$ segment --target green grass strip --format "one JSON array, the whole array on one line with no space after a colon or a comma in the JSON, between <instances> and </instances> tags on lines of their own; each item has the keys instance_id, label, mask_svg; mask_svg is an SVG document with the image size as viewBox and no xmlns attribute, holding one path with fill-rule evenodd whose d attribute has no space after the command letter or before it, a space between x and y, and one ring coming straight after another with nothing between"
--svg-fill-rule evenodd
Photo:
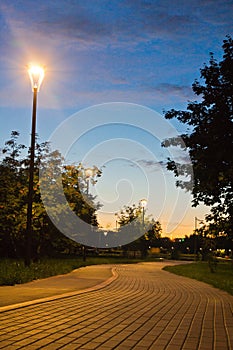
<instances>
[{"instance_id":1,"label":"green grass strip","mask_svg":"<svg viewBox=\"0 0 233 350\"><path fill-rule=\"evenodd\" d=\"M25 267L23 260L4 259L0 260L0 285L12 285L25 283L33 280L45 278L52 276L68 273L75 269L89 265L104 264L129 263L136 263L142 260L134 259L103 257L88 257L86 261L83 261L81 257L79 258L53 259L44 259L36 263L32 263L29 267Z\"/></svg>"},{"instance_id":2,"label":"green grass strip","mask_svg":"<svg viewBox=\"0 0 233 350\"><path fill-rule=\"evenodd\" d=\"M207 262L199 262L195 263L192 263L184 265L168 266L164 267L164 270L168 271L175 274L187 277L201 281L209 284L215 287L225 291L232 295L233 295L233 266L232 262L218 263L216 271L217 272L211 273Z\"/></svg>"}]
</instances>

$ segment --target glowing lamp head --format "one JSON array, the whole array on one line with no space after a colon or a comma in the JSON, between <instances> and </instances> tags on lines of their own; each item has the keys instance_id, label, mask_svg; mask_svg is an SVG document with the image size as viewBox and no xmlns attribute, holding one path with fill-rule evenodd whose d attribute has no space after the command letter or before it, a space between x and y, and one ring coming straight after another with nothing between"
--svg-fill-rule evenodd
<instances>
[{"instance_id":1,"label":"glowing lamp head","mask_svg":"<svg viewBox=\"0 0 233 350\"><path fill-rule=\"evenodd\" d=\"M143 199L139 201L141 202L140 203L143 208L145 208L147 204L147 199Z\"/></svg>"},{"instance_id":2,"label":"glowing lamp head","mask_svg":"<svg viewBox=\"0 0 233 350\"><path fill-rule=\"evenodd\" d=\"M28 72L30 79L32 87L32 91L33 91L36 89L38 92L39 90L44 77L44 68L40 66L32 65L31 64L28 68Z\"/></svg>"},{"instance_id":3,"label":"glowing lamp head","mask_svg":"<svg viewBox=\"0 0 233 350\"><path fill-rule=\"evenodd\" d=\"M93 176L93 169L89 168L88 168L86 169L85 170L85 174L87 178L91 178L89 177Z\"/></svg>"}]
</instances>

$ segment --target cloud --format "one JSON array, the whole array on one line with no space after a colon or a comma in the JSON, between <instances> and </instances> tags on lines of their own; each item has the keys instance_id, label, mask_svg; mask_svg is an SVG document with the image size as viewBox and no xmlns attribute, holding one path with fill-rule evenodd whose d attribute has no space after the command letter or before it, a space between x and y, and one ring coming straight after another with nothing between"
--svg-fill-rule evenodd
<instances>
[{"instance_id":1,"label":"cloud","mask_svg":"<svg viewBox=\"0 0 233 350\"><path fill-rule=\"evenodd\" d=\"M154 170L158 168L162 168L160 167L164 166L165 163L162 161L145 160L140 159L142 160L140 160L137 162L148 168L154 168Z\"/></svg>"},{"instance_id":2,"label":"cloud","mask_svg":"<svg viewBox=\"0 0 233 350\"><path fill-rule=\"evenodd\" d=\"M204 9L201 1L202 12L196 1L190 1L187 6L178 1L173 4L169 0L156 2L150 1L133 0L123 1L113 0L110 7L109 1L91 1L84 3L76 2L69 0L60 0L59 2L49 1L40 1L36 6L30 1L12 1L9 6L9 2L5 0L1 8L3 15L7 17L9 25L13 25L20 30L27 30L28 37L33 34L55 39L59 38L68 42L74 41L79 43L81 47L88 44L97 45L101 43L104 45L109 44L113 45L126 42L133 44L154 39L167 39L174 40L183 37L190 40L190 34L201 33L206 21L213 21L214 25L218 19L218 12L221 12L219 24L231 23L231 17L227 9L230 9L230 3L225 0L225 7L218 0L219 6L210 6L209 1L205 1L205 5ZM205 15L205 10L209 12Z\"/></svg>"},{"instance_id":3,"label":"cloud","mask_svg":"<svg viewBox=\"0 0 233 350\"><path fill-rule=\"evenodd\" d=\"M50 50L52 45L57 51L62 48L62 51L69 50L71 54L87 50L92 55L93 50L114 49L120 48L129 52L133 50L138 52L140 44L150 45L150 49L157 50L170 50L170 56L175 54L181 58L185 48L187 48L208 36L209 42L216 42L216 36L211 41L211 36L214 29L208 25L212 22L215 27L219 17L219 26L230 28L232 21L230 14L230 4L226 0L224 6L219 4L218 8L209 5L209 1L205 1L204 9L197 6L195 1L190 1L187 6L177 0L174 4L167 0L155 2L151 1L133 0L122 1L114 0L110 4L108 0L96 1L92 0L84 3L70 0L62 0L55 2L51 0L42 0L35 6L30 0L12 1L3 0L0 7L1 12L0 25L1 32L5 34L0 37L0 44L3 48L7 37L9 42L18 44L24 41L28 47L37 45L46 50ZM180 41L182 41L182 53L180 53ZM186 49L186 56L190 54L190 50ZM221 15L217 17L220 10ZM147 49L143 47L145 53Z\"/></svg>"},{"instance_id":4,"label":"cloud","mask_svg":"<svg viewBox=\"0 0 233 350\"><path fill-rule=\"evenodd\" d=\"M205 35L215 29L214 26L218 26L218 30L222 26L228 25L227 26L232 28L232 0L191 0L187 2L178 0L173 2L169 0L158 1L142 0L127 0L123 3L128 5L145 24L145 31L152 34L161 34L163 38L172 39L184 37L190 40L198 34L202 37L205 30ZM207 23L213 25L213 28L208 28Z\"/></svg>"},{"instance_id":5,"label":"cloud","mask_svg":"<svg viewBox=\"0 0 233 350\"><path fill-rule=\"evenodd\" d=\"M170 0L157 1L127 0L114 0L110 2L106 0L92 0L84 2L79 2L71 0L62 0L55 2L51 0L40 0L36 7L31 0L2 0L0 7L0 39L1 55L0 60L4 67L3 72L12 68L12 84L6 78L1 93L1 104L5 105L9 102L10 91L16 85L13 80L15 73L15 68L22 67L34 57L50 68L46 80L47 91L53 92L55 103L62 106L75 107L77 99L81 100L83 106L98 103L118 100L139 103L166 109L168 105L183 103L194 98L191 88L185 84L191 84L198 74L198 69L204 61L199 55L199 49L207 55L205 44L194 47L198 41L208 39L208 46L217 41L215 37L211 37L206 30L205 24L207 19L200 8L195 7L195 1L190 1L187 6L183 1L178 1L173 4ZM225 0L226 9L219 5L218 11L221 11L221 22L231 23L231 17L227 11L229 3ZM208 20L217 20L217 10L206 0L204 8L209 10L208 15ZM63 96L65 88L69 93L69 99ZM55 90L48 86L54 82ZM52 109L51 101L47 101Z\"/></svg>"},{"instance_id":6,"label":"cloud","mask_svg":"<svg viewBox=\"0 0 233 350\"><path fill-rule=\"evenodd\" d=\"M145 90L153 91L166 95L166 94L176 96L187 99L188 98L193 98L194 96L192 89L190 86L184 86L176 84L166 83L162 83L155 85L150 84L146 83L148 84L144 84Z\"/></svg>"},{"instance_id":7,"label":"cloud","mask_svg":"<svg viewBox=\"0 0 233 350\"><path fill-rule=\"evenodd\" d=\"M139 160L136 160L130 164L131 167L135 167L139 166L137 164L148 169L152 171L157 171L161 170L161 167L166 167L166 162L162 161L158 161L142 159L137 159Z\"/></svg>"}]
</instances>

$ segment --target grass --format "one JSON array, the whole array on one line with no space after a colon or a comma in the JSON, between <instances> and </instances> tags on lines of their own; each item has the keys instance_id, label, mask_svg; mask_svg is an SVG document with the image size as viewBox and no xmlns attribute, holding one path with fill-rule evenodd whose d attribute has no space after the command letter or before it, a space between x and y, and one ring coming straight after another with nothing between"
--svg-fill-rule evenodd
<instances>
[{"instance_id":1,"label":"grass","mask_svg":"<svg viewBox=\"0 0 233 350\"><path fill-rule=\"evenodd\" d=\"M25 267L23 260L19 260L5 259L0 260L0 285L12 285L25 283L34 280L71 272L73 270L84 266L100 264L130 263L135 263L142 260L121 258L117 258L93 257L88 257L86 261L84 262L81 257L79 258L55 259L44 259L39 262L30 264L30 267Z\"/></svg>"},{"instance_id":2,"label":"grass","mask_svg":"<svg viewBox=\"0 0 233 350\"><path fill-rule=\"evenodd\" d=\"M217 268L215 273L211 273L207 262L198 262L197 263L193 263L185 265L167 266L163 269L178 275L184 276L204 282L209 284L215 287L223 290L227 292L233 296L233 267L231 262L220 262L217 264Z\"/></svg>"}]
</instances>

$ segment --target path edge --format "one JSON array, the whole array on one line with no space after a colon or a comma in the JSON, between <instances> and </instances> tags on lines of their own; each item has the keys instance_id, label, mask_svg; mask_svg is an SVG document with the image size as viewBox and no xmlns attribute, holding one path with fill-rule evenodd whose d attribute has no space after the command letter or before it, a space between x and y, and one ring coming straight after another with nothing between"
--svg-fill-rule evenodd
<instances>
[{"instance_id":1,"label":"path edge","mask_svg":"<svg viewBox=\"0 0 233 350\"><path fill-rule=\"evenodd\" d=\"M116 270L116 267L112 267L111 270L112 276L110 277L106 280L92 287L86 288L81 290L70 292L65 293L48 297L42 298L37 299L20 303L9 305L4 306L0 307L0 313L13 310L15 309L22 308L33 305L43 303L54 301L59 299L66 298L82 294L89 292L93 292L100 289L104 288L110 284L115 280L117 279L119 275L118 274Z\"/></svg>"}]
</instances>

